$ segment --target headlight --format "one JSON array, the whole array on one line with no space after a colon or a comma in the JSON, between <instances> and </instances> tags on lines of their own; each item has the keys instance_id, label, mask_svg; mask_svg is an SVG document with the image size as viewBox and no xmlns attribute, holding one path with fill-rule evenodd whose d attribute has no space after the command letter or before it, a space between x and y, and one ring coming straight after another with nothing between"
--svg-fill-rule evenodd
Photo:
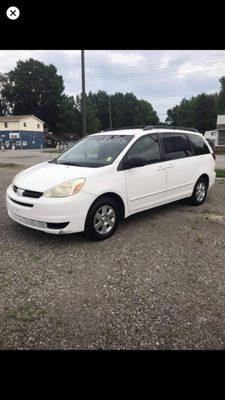
<instances>
[{"instance_id":1,"label":"headlight","mask_svg":"<svg viewBox=\"0 0 225 400\"><path fill-rule=\"evenodd\" d=\"M85 181L85 179L83 178L80 178L76 179L72 179L65 182L47 190L43 194L44 197L65 197L70 196L74 194L79 192L83 185Z\"/></svg>"}]
</instances>

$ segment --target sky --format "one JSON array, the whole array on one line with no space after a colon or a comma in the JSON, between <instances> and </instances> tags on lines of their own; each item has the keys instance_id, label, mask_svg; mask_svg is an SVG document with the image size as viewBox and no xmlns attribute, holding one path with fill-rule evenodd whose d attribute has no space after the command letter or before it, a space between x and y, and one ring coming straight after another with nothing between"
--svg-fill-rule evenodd
<instances>
[{"instance_id":1,"label":"sky","mask_svg":"<svg viewBox=\"0 0 225 400\"><path fill-rule=\"evenodd\" d=\"M203 92L208 93L218 92L220 87L218 79L225 74L225 50L102 50L85 50L86 92L104 90L109 94L117 92L132 92L140 99L148 100L156 111L161 121L164 121L167 115L167 110L178 104L184 97L189 98ZM15 67L18 60L26 60L32 57L47 64L54 64L57 69L57 73L63 76L66 94L75 96L81 92L81 79L80 50L11 50L5 51L1 50L0 55L0 72L7 72Z\"/></svg>"}]
</instances>

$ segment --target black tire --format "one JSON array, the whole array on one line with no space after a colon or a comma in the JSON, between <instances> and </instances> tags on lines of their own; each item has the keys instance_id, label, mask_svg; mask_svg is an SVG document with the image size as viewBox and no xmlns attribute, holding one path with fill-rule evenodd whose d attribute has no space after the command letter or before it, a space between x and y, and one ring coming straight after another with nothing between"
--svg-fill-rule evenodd
<instances>
[{"instance_id":1,"label":"black tire","mask_svg":"<svg viewBox=\"0 0 225 400\"><path fill-rule=\"evenodd\" d=\"M119 221L119 217L120 215L118 203L112 198L107 196L103 196L95 201L88 212L85 225L85 232L86 236L90 239L100 240L104 240L108 238L113 235L113 234L117 228ZM104 215L100 213L96 213L103 207L107 208L106 218L108 218L108 223L112 223L113 221L113 226L109 226L105 220L104 224L102 220L98 222L106 225L102 227L106 230L110 228L110 230L105 232L100 232L101 228L100 226L98 231L94 224L98 225L97 220L97 215L101 214L103 216L102 219L104 218ZM110 210L114 211L111 222L108 217ZM113 219L114 214L116 219Z\"/></svg>"},{"instance_id":2,"label":"black tire","mask_svg":"<svg viewBox=\"0 0 225 400\"><path fill-rule=\"evenodd\" d=\"M200 177L196 183L191 197L190 198L190 203L194 206L199 206L204 203L205 200L207 196L208 187L208 183L206 179L204 177ZM202 196L200 196L199 188L202 187ZM203 193L204 191L204 195Z\"/></svg>"}]
</instances>

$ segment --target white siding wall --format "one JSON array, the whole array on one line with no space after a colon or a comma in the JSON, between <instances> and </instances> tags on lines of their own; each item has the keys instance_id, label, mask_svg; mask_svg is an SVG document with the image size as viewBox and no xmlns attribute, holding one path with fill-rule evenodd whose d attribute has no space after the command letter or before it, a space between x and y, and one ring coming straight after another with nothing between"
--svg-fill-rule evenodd
<instances>
[{"instance_id":1,"label":"white siding wall","mask_svg":"<svg viewBox=\"0 0 225 400\"><path fill-rule=\"evenodd\" d=\"M20 128L20 122L18 121L9 121L7 122L8 126L6 127L5 128L5 124L4 122L0 122L0 131L11 130L19 130Z\"/></svg>"},{"instance_id":2,"label":"white siding wall","mask_svg":"<svg viewBox=\"0 0 225 400\"><path fill-rule=\"evenodd\" d=\"M5 128L5 123L1 121L0 124L0 131L10 130L14 130L33 131L38 131L43 132L43 123L35 118L33 117L29 117L27 118L21 119L17 121L7 121L8 126L6 127ZM24 127L24 122L27 125L25 126Z\"/></svg>"},{"instance_id":3,"label":"white siding wall","mask_svg":"<svg viewBox=\"0 0 225 400\"><path fill-rule=\"evenodd\" d=\"M43 123L35 118L31 117L27 118L25 118L20 120L20 130L29 131L38 131L43 132ZM23 125L26 124L26 126Z\"/></svg>"}]
</instances>

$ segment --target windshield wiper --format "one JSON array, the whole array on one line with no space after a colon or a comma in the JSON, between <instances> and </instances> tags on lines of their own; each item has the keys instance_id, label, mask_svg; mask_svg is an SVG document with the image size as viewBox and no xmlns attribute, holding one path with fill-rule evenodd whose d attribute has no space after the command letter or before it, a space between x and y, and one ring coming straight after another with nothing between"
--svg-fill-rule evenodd
<instances>
[{"instance_id":1,"label":"windshield wiper","mask_svg":"<svg viewBox=\"0 0 225 400\"><path fill-rule=\"evenodd\" d=\"M57 165L57 158L55 158L49 161L47 162L52 163L56 163Z\"/></svg>"},{"instance_id":2,"label":"windshield wiper","mask_svg":"<svg viewBox=\"0 0 225 400\"><path fill-rule=\"evenodd\" d=\"M80 164L72 162L66 162L68 161L64 162L60 162L57 164L64 165L79 166L83 166Z\"/></svg>"}]
</instances>

